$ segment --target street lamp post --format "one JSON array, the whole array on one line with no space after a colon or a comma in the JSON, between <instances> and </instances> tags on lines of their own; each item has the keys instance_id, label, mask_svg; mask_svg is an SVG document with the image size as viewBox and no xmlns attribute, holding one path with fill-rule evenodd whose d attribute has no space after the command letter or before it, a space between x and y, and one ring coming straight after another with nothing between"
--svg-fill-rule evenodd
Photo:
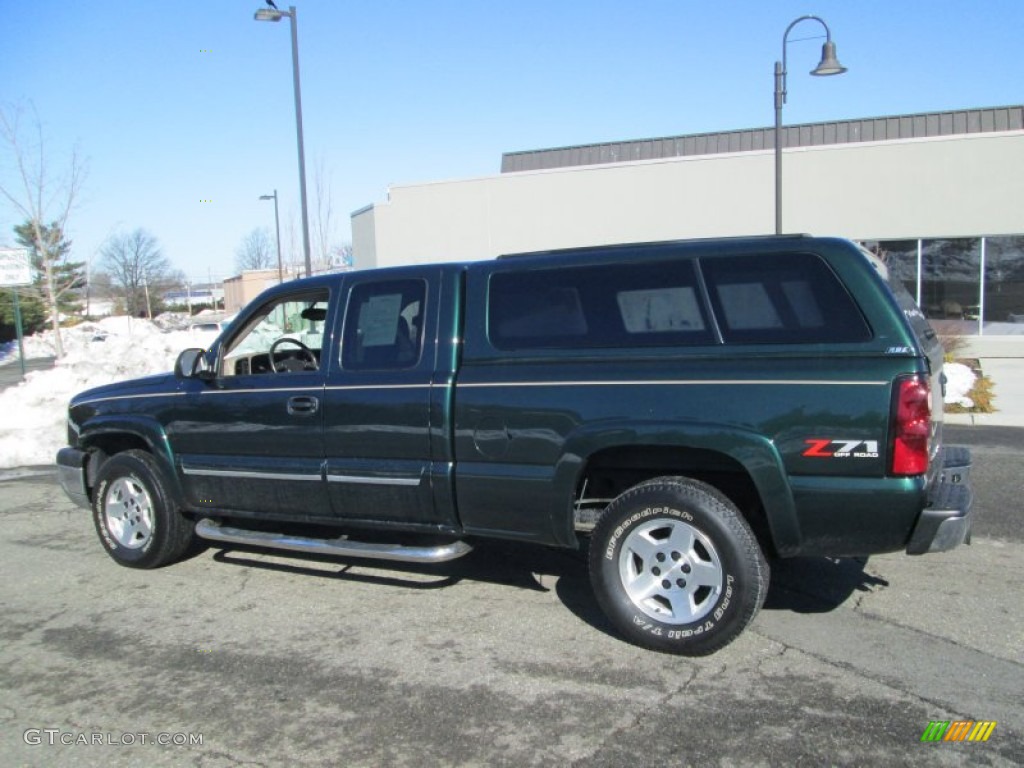
<instances>
[{"instance_id":1,"label":"street lamp post","mask_svg":"<svg viewBox=\"0 0 1024 768\"><path fill-rule=\"evenodd\" d=\"M774 102L775 108L775 126L774 130L775 158L775 234L782 234L782 160L781 143L782 109L787 97L786 82L787 71L786 64L787 58L786 51L787 39L790 32L798 23L808 20L818 21L825 29L827 39L823 46L821 60L815 69L809 73L815 76L825 76L841 74L848 70L837 61L835 44L831 40L830 30L825 22L817 16L805 15L796 19L787 27L783 37L783 61L776 61L774 70L775 80Z\"/></svg>"},{"instance_id":2,"label":"street lamp post","mask_svg":"<svg viewBox=\"0 0 1024 768\"><path fill-rule=\"evenodd\" d=\"M274 203L275 223L278 268L279 276L279 283L283 283L283 273L281 252L280 235L278 207L278 198L276 188L272 195L260 195L259 200L268 200L273 199Z\"/></svg>"},{"instance_id":3,"label":"street lamp post","mask_svg":"<svg viewBox=\"0 0 1024 768\"><path fill-rule=\"evenodd\" d=\"M296 118L299 173L301 212L305 266L305 273L308 278L312 272L305 169L301 101L297 32L297 14L295 6L290 6L287 12L272 8L261 8L254 13L254 20L278 22L284 17L289 17L291 24L291 37L294 95Z\"/></svg>"}]
</instances>

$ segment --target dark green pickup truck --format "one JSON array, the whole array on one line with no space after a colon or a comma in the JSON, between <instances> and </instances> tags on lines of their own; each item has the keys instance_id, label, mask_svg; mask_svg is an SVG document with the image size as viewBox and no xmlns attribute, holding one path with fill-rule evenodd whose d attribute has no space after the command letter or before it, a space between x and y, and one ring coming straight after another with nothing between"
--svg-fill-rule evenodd
<instances>
[{"instance_id":1,"label":"dark green pickup truck","mask_svg":"<svg viewBox=\"0 0 1024 768\"><path fill-rule=\"evenodd\" d=\"M620 245L511 256L483 262L420 266L320 276L277 285L245 308L209 350L183 351L174 372L79 393L69 406L69 445L56 456L62 483L71 498L92 509L100 541L117 563L144 569L180 559L193 539L365 558L435 563L461 556L480 538L505 538L564 548L589 547L590 573L597 600L623 636L649 648L692 655L712 653L738 635L764 603L771 557L943 551L970 540L969 451L942 446L942 348L921 313L879 260L846 240L794 236Z\"/></svg>"}]
</instances>

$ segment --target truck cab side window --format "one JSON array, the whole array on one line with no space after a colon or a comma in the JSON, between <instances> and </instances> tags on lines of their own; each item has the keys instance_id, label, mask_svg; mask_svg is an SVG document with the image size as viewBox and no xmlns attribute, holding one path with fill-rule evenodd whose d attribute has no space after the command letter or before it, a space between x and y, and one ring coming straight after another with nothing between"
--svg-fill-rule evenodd
<instances>
[{"instance_id":1,"label":"truck cab side window","mask_svg":"<svg viewBox=\"0 0 1024 768\"><path fill-rule=\"evenodd\" d=\"M393 280L356 285L352 290L346 312L341 357L342 367L349 370L388 370L412 368L419 363L422 339L425 284L423 280Z\"/></svg>"},{"instance_id":2,"label":"truck cab side window","mask_svg":"<svg viewBox=\"0 0 1024 768\"><path fill-rule=\"evenodd\" d=\"M232 338L228 340L221 364L221 376L236 376L311 371L319 369L325 319L329 298L325 290L275 300L262 307L250 317L243 328Z\"/></svg>"}]
</instances>

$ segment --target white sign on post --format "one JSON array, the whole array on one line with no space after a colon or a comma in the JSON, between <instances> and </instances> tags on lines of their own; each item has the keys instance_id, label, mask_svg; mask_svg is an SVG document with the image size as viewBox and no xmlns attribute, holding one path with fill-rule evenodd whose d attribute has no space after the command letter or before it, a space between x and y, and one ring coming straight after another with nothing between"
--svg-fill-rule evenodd
<instances>
[{"instance_id":1,"label":"white sign on post","mask_svg":"<svg viewBox=\"0 0 1024 768\"><path fill-rule=\"evenodd\" d=\"M28 285L32 283L29 253L28 249L20 249L0 248L0 286L11 286Z\"/></svg>"}]
</instances>

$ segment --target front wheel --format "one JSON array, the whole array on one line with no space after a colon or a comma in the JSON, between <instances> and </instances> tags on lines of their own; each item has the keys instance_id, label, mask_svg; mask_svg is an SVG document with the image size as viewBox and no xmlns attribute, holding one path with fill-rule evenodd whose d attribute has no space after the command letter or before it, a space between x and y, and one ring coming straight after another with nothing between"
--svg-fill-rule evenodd
<instances>
[{"instance_id":1,"label":"front wheel","mask_svg":"<svg viewBox=\"0 0 1024 768\"><path fill-rule=\"evenodd\" d=\"M735 505L713 487L690 478L664 477L641 483L616 498L600 517L592 536L590 552L590 577L597 600L616 628L630 641L655 650L694 656L710 654L732 641L748 625L764 602L768 581L768 566L754 535Z\"/></svg>"},{"instance_id":2,"label":"front wheel","mask_svg":"<svg viewBox=\"0 0 1024 768\"><path fill-rule=\"evenodd\" d=\"M93 520L100 539L109 555L121 565L142 569L155 568L178 560L186 551L192 539L193 523L182 515L166 488L161 472L152 456L144 451L130 450L111 457L100 467L97 484L93 497Z\"/></svg>"}]
</instances>

